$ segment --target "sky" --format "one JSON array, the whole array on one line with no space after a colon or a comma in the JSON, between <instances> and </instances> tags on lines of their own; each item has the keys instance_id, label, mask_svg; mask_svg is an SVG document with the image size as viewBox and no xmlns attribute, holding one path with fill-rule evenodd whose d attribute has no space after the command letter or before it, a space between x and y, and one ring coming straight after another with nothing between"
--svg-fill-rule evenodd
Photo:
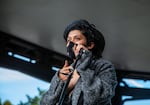
<instances>
[{"instance_id":1,"label":"sky","mask_svg":"<svg viewBox=\"0 0 150 105\"><path fill-rule=\"evenodd\" d=\"M22 100L23 102L27 102L26 94L27 96L27 94L32 97L35 97L33 96L38 95L38 91L37 88L40 88L42 90L46 90L48 89L50 84L47 82L45 82L43 81L32 77L24 74L17 71L7 69L3 68L0 68L0 97L2 100L3 103L6 100L11 100L11 102L15 105L16 105Z\"/></svg>"},{"instance_id":2,"label":"sky","mask_svg":"<svg viewBox=\"0 0 150 105\"><path fill-rule=\"evenodd\" d=\"M10 70L5 68L1 68L0 66L0 97L2 100L2 102L6 100L11 100L11 102L15 105L16 105L21 101L26 102L27 100L26 96L27 94L32 97L35 97L33 96L38 95L38 91L37 88L39 88L43 90L48 90L48 89L50 85L49 83L32 77L22 73L14 70ZM132 79L124 79L128 84L128 85L132 87L136 87L143 88L143 87L150 88L150 81L146 82L142 81L136 81ZM150 105L150 100L141 100L137 101L129 101L124 104L125 105ZM123 98L125 98L124 96Z\"/></svg>"}]
</instances>

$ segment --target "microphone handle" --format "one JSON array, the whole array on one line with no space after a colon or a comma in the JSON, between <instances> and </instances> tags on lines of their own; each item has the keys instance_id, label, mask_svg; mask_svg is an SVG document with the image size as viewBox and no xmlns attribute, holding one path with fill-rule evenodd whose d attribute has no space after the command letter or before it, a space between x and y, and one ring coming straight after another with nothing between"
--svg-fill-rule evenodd
<instances>
[{"instance_id":1,"label":"microphone handle","mask_svg":"<svg viewBox=\"0 0 150 105\"><path fill-rule=\"evenodd\" d=\"M76 58L76 59L80 59L82 55L85 51L82 47L79 51L79 53Z\"/></svg>"}]
</instances>

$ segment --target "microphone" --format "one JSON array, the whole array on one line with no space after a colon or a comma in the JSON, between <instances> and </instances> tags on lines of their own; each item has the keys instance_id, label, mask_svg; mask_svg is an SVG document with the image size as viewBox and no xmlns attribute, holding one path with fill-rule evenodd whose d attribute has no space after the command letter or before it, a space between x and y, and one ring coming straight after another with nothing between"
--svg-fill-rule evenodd
<instances>
[{"instance_id":1,"label":"microphone","mask_svg":"<svg viewBox=\"0 0 150 105\"><path fill-rule=\"evenodd\" d=\"M79 53L76 57L76 58L75 62L72 66L74 69L76 65L79 59L80 60L82 56L82 55L85 51L82 47L79 51Z\"/></svg>"},{"instance_id":2,"label":"microphone","mask_svg":"<svg viewBox=\"0 0 150 105\"><path fill-rule=\"evenodd\" d=\"M74 43L70 41L68 46L67 47L67 51L68 59L67 59L69 63L69 66L72 62L73 63L74 58L75 60L75 55L73 50L73 46L76 45Z\"/></svg>"},{"instance_id":3,"label":"microphone","mask_svg":"<svg viewBox=\"0 0 150 105\"><path fill-rule=\"evenodd\" d=\"M79 51L79 53L76 58L79 59L80 59L82 55L85 51L82 47Z\"/></svg>"},{"instance_id":4,"label":"microphone","mask_svg":"<svg viewBox=\"0 0 150 105\"><path fill-rule=\"evenodd\" d=\"M79 51L79 53L76 57L73 50L74 45L78 45L76 44L75 43L70 41L68 46L67 47L67 52L68 58L67 59L69 63L69 65L73 63L74 59L80 59L82 55L85 51L82 47Z\"/></svg>"}]
</instances>

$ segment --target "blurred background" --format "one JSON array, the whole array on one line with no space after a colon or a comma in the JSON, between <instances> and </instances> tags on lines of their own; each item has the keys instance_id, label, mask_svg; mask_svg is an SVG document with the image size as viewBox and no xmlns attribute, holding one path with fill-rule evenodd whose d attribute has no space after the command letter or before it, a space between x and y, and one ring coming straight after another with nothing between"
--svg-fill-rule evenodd
<instances>
[{"instance_id":1,"label":"blurred background","mask_svg":"<svg viewBox=\"0 0 150 105\"><path fill-rule=\"evenodd\" d=\"M116 89L116 94L112 101L113 105L149 105L150 101L150 64L149 66L150 58L150 20L150 1L148 0L79 0L74 1L72 0L65 0L61 1L53 0L1 0L0 3L0 104L27 105L38 105L42 93L49 88L51 79L55 73L63 64L66 56L65 42L62 35L66 26L73 21L79 19L85 19L94 24L104 35L106 42L106 46L103 55L103 57L111 61L115 65L119 84Z\"/></svg>"}]
</instances>

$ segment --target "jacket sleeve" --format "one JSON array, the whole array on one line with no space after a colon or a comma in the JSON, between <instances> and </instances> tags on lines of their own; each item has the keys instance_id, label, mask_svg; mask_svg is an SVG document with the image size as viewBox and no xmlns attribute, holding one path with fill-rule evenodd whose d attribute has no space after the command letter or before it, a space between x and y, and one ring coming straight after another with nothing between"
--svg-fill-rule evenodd
<instances>
[{"instance_id":1,"label":"jacket sleeve","mask_svg":"<svg viewBox=\"0 0 150 105\"><path fill-rule=\"evenodd\" d=\"M63 87L63 83L64 85L63 81L58 78L58 72L56 72L56 73L53 78L52 78L50 87L48 91L44 93L40 101L40 105L56 105L56 103L57 103L59 99L60 93Z\"/></svg>"},{"instance_id":2,"label":"jacket sleeve","mask_svg":"<svg viewBox=\"0 0 150 105\"><path fill-rule=\"evenodd\" d=\"M106 105L103 103L110 103L112 97L114 96L115 92L115 88L117 84L117 80L115 71L114 67L111 63L111 62L104 60L100 60L94 65L92 65L96 67L92 67L95 69L89 69L91 68L86 69L87 66L90 59L88 55L87 57L85 57L83 62L80 62L80 66L79 64L77 68L76 68L79 73L81 77L82 82L83 81L81 85L82 87L84 102L85 105L91 105L96 102L101 104L104 105Z\"/></svg>"}]
</instances>

